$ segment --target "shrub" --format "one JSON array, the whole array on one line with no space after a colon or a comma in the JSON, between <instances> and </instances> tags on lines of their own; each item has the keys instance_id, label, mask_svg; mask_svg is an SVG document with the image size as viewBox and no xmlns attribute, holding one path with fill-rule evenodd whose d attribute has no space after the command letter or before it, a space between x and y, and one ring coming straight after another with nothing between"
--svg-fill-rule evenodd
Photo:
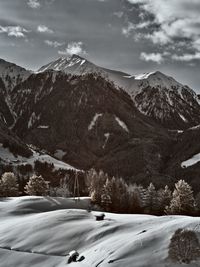
<instances>
[{"instance_id":1,"label":"shrub","mask_svg":"<svg viewBox=\"0 0 200 267\"><path fill-rule=\"evenodd\" d=\"M1 182L1 186L0 184L1 190L1 196L6 197L14 197L19 195L19 188L16 177L15 177L14 173L10 172L6 172L2 175Z\"/></svg>"},{"instance_id":2,"label":"shrub","mask_svg":"<svg viewBox=\"0 0 200 267\"><path fill-rule=\"evenodd\" d=\"M33 175L28 182L25 187L25 191L28 195L35 196L44 196L48 194L49 188L49 182L45 181L42 176Z\"/></svg>"},{"instance_id":3,"label":"shrub","mask_svg":"<svg viewBox=\"0 0 200 267\"><path fill-rule=\"evenodd\" d=\"M178 228L174 234L171 239L169 247L169 257L172 261L182 263L187 263L187 264L198 259L199 256L200 258L200 248L199 241L197 237L195 232L191 230L179 229Z\"/></svg>"}]
</instances>

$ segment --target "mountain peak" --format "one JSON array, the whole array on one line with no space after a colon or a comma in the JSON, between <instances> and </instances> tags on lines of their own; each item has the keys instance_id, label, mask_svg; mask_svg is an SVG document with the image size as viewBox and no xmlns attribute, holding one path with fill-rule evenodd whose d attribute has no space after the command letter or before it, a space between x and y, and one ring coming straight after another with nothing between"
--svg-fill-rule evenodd
<instances>
[{"instance_id":1,"label":"mountain peak","mask_svg":"<svg viewBox=\"0 0 200 267\"><path fill-rule=\"evenodd\" d=\"M85 59L80 56L76 54L74 54L70 56L63 56L41 67L38 71L39 72L41 72L52 69L51 70L67 72L74 73L75 71L78 67L83 65L86 61L86 59Z\"/></svg>"}]
</instances>

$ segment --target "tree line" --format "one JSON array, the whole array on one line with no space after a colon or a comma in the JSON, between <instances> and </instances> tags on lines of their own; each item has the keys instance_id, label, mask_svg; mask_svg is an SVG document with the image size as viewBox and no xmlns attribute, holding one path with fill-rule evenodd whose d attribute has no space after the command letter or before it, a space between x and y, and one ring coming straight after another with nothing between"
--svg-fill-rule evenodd
<instances>
[{"instance_id":1,"label":"tree line","mask_svg":"<svg viewBox=\"0 0 200 267\"><path fill-rule=\"evenodd\" d=\"M128 185L122 178L110 177L102 171L98 171L91 169L86 174L86 180L88 188L88 192L91 198L92 204L97 205L104 210L109 212L132 213L141 213L159 215L169 214L186 215L200 215L200 193L194 196L192 188L188 183L183 180L179 180L174 186L172 191L167 185L163 188L156 189L152 182L146 188L141 185L134 184ZM60 185L51 188L49 181L47 181L40 175L33 174L24 187L24 191L27 195L44 196L50 195L56 197L68 197L72 195L71 190L69 189L67 176L66 178L60 180ZM10 197L19 196L19 185L13 172L5 172L0 179L0 197Z\"/></svg>"},{"instance_id":2,"label":"tree line","mask_svg":"<svg viewBox=\"0 0 200 267\"><path fill-rule=\"evenodd\" d=\"M93 203L98 205L107 211L113 212L130 213L140 213L160 215L168 214L195 215L200 214L200 193L194 197L192 188L188 183L183 180L179 180L174 186L174 190L172 192L167 185L163 188L156 189L152 182L145 188L141 185L134 184L129 186L122 178L110 177L102 171L97 172L96 170L92 169L87 172L87 178L90 196Z\"/></svg>"}]
</instances>

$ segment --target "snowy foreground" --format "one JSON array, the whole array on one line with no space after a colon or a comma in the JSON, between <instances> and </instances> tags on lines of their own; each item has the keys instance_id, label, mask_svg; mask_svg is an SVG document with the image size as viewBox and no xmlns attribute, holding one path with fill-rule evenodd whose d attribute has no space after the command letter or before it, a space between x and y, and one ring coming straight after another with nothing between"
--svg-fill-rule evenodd
<instances>
[{"instance_id":1,"label":"snowy foreground","mask_svg":"<svg viewBox=\"0 0 200 267\"><path fill-rule=\"evenodd\" d=\"M77 267L132 267L183 266L172 263L168 258L168 247L170 239L176 229L181 228L185 228L195 230L198 236L200 232L200 218L187 217L181 216L166 216L160 217L145 215L123 215L107 213L104 221L95 221L94 212L89 213L87 210L89 203L89 198L83 198L79 203L71 199L32 197L19 197L19 198L0 199L0 266L3 267L62 267L66 266ZM84 261L67 264L67 259L66 255L72 250L76 250L85 257ZM200 262L198 262L185 266L200 266Z\"/></svg>"}]
</instances>

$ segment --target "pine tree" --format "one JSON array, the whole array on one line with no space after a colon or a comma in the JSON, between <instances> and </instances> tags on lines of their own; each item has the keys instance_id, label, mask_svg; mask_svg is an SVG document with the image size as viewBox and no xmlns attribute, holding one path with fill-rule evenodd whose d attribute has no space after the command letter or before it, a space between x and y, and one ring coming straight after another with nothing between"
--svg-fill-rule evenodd
<instances>
[{"instance_id":1,"label":"pine tree","mask_svg":"<svg viewBox=\"0 0 200 267\"><path fill-rule=\"evenodd\" d=\"M170 189L169 189L167 185L166 185L164 189L160 189L158 192L158 193L157 210L159 214L163 214L164 213L167 206L169 206L170 202L172 198L172 193Z\"/></svg>"},{"instance_id":2,"label":"pine tree","mask_svg":"<svg viewBox=\"0 0 200 267\"><path fill-rule=\"evenodd\" d=\"M196 196L195 198L196 208L197 214L200 215L200 191Z\"/></svg>"},{"instance_id":3,"label":"pine tree","mask_svg":"<svg viewBox=\"0 0 200 267\"><path fill-rule=\"evenodd\" d=\"M29 195L34 196L44 196L48 194L49 188L49 182L45 181L42 176L33 175L28 182L25 187L25 192Z\"/></svg>"},{"instance_id":4,"label":"pine tree","mask_svg":"<svg viewBox=\"0 0 200 267\"><path fill-rule=\"evenodd\" d=\"M128 210L128 205L127 201L128 197L128 187L124 180L121 178L117 179L115 179L115 192L116 198L117 210L120 212L124 212Z\"/></svg>"},{"instance_id":5,"label":"pine tree","mask_svg":"<svg viewBox=\"0 0 200 267\"><path fill-rule=\"evenodd\" d=\"M55 197L61 197L66 198L70 196L70 194L69 187L67 183L67 179L65 179L69 177L65 177L65 178L60 180L60 185L57 187L51 187L49 191L50 195L50 196Z\"/></svg>"},{"instance_id":6,"label":"pine tree","mask_svg":"<svg viewBox=\"0 0 200 267\"><path fill-rule=\"evenodd\" d=\"M144 202L145 212L152 214L153 213L156 211L157 201L157 193L154 185L152 184L154 183L150 183L144 195Z\"/></svg>"},{"instance_id":7,"label":"pine tree","mask_svg":"<svg viewBox=\"0 0 200 267\"><path fill-rule=\"evenodd\" d=\"M106 182L103 188L103 192L101 198L101 205L106 211L110 211L111 210L112 198L112 180L108 178L107 178Z\"/></svg>"},{"instance_id":8,"label":"pine tree","mask_svg":"<svg viewBox=\"0 0 200 267\"><path fill-rule=\"evenodd\" d=\"M4 193L3 188L2 180L0 180L0 197L4 197Z\"/></svg>"},{"instance_id":9,"label":"pine tree","mask_svg":"<svg viewBox=\"0 0 200 267\"><path fill-rule=\"evenodd\" d=\"M1 186L2 196L7 197L14 197L19 195L19 188L16 177L15 177L14 173L10 172L6 172L2 175L1 180Z\"/></svg>"},{"instance_id":10,"label":"pine tree","mask_svg":"<svg viewBox=\"0 0 200 267\"><path fill-rule=\"evenodd\" d=\"M89 191L91 198L92 202L93 202L100 205L101 203L101 197L103 193L103 187L108 177L107 173L106 175L101 169L98 174L94 169L91 169L87 174L87 179L89 187Z\"/></svg>"},{"instance_id":11,"label":"pine tree","mask_svg":"<svg viewBox=\"0 0 200 267\"><path fill-rule=\"evenodd\" d=\"M129 204L128 211L131 213L140 213L142 212L143 204L143 191L141 186L137 186L135 183L134 185L129 187Z\"/></svg>"},{"instance_id":12,"label":"pine tree","mask_svg":"<svg viewBox=\"0 0 200 267\"><path fill-rule=\"evenodd\" d=\"M170 203L170 205L166 210L168 214L180 214L189 215L193 213L195 208L195 203L192 189L190 185L186 182L184 180L180 180L175 184L175 188L174 190L172 199Z\"/></svg>"}]
</instances>

